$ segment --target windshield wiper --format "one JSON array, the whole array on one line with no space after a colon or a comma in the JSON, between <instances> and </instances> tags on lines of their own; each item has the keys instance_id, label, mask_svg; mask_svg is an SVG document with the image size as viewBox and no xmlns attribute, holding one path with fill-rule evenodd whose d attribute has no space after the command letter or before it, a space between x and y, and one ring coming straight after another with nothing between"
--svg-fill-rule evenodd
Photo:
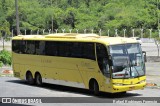
<instances>
[{"instance_id":1,"label":"windshield wiper","mask_svg":"<svg viewBox=\"0 0 160 106\"><path fill-rule=\"evenodd\" d=\"M129 56L128 49L126 48L126 50L129 60L130 73L130 76L132 76L132 71L131 67L134 67L139 77L139 75L140 75L138 71L132 63L132 62ZM126 45L124 46L126 47Z\"/></svg>"},{"instance_id":2,"label":"windshield wiper","mask_svg":"<svg viewBox=\"0 0 160 106\"><path fill-rule=\"evenodd\" d=\"M126 46L126 45L125 43L125 47L128 58L129 62L130 72L130 77L132 77L132 68L131 70L132 65L133 65L131 60L129 56L128 50ZM140 75L136 68L133 66L135 69L139 77L139 75ZM127 60L127 62L128 62L128 61Z\"/></svg>"},{"instance_id":3,"label":"windshield wiper","mask_svg":"<svg viewBox=\"0 0 160 106\"><path fill-rule=\"evenodd\" d=\"M133 66L136 71L138 75L139 77L140 75L138 71L134 65L132 64L131 63L132 68Z\"/></svg>"},{"instance_id":4,"label":"windshield wiper","mask_svg":"<svg viewBox=\"0 0 160 106\"><path fill-rule=\"evenodd\" d=\"M129 63L129 62L127 58L126 57L127 65L125 68L127 69L127 70L125 70L124 76L124 80L126 77L126 73L128 75L127 71L128 71L128 68L129 66L130 68ZM131 74L130 75L131 77Z\"/></svg>"}]
</instances>

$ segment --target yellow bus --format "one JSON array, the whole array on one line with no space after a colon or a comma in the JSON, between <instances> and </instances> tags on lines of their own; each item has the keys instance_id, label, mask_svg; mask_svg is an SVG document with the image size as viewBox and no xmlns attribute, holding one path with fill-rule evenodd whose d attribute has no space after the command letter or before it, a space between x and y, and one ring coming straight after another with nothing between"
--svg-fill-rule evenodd
<instances>
[{"instance_id":1,"label":"yellow bus","mask_svg":"<svg viewBox=\"0 0 160 106\"><path fill-rule=\"evenodd\" d=\"M88 89L95 94L99 94L99 91L104 92L114 93L123 92L134 90L142 89L146 86L145 65L145 59L146 55L142 52L140 44L136 40L129 38L100 36L96 34L59 33L58 33L54 34L44 35L20 35L13 37L12 42L12 56L14 76L27 81L30 84L35 84L40 86L44 83L48 83L61 85L81 88Z\"/></svg>"}]
</instances>

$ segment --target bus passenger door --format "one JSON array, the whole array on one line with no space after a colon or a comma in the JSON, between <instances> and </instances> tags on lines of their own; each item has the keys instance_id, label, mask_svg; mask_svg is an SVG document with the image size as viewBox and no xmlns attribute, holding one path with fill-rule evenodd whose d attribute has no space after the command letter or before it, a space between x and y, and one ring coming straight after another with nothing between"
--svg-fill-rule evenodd
<instances>
[{"instance_id":1,"label":"bus passenger door","mask_svg":"<svg viewBox=\"0 0 160 106\"><path fill-rule=\"evenodd\" d=\"M104 44L98 44L97 42L96 46L96 50L97 62L99 69L100 73L99 71L99 77L101 81L103 88L108 88L110 84L110 75L111 77L110 72L109 68L110 70L109 65L109 58L106 46L102 45Z\"/></svg>"}]
</instances>

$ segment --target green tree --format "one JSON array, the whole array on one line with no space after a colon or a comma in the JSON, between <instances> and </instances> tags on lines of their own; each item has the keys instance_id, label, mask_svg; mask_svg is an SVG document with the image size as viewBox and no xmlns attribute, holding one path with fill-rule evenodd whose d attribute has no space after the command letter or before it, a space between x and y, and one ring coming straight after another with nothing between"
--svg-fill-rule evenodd
<instances>
[{"instance_id":1,"label":"green tree","mask_svg":"<svg viewBox=\"0 0 160 106\"><path fill-rule=\"evenodd\" d=\"M19 0L19 4L20 28L23 34L25 29L27 30L27 34L29 34L31 30L35 31L45 29L52 29L52 19L53 21L53 28L61 30L63 28L68 29L72 28L73 29L77 29L81 30L86 29L91 30L89 29L94 29L95 32L98 33L99 29L103 29L103 34L106 35L108 30L109 28L112 35L113 36L114 34L114 29L118 29L120 35L124 34L123 33L123 28L127 29L126 35L131 35L131 29L135 28L136 34L141 34L138 32L140 28L147 29L148 29L152 28L154 36L156 35L156 31L158 28L158 22L157 24L159 10L160 8L160 4L159 2L158 4L156 0ZM1 29L7 29L2 26L7 23L7 26L9 30L13 29L15 30L16 29L15 10L15 5L14 0L1 0L0 3L0 14L1 12L0 23ZM144 34L147 38L148 35L146 29ZM157 8L158 5L158 10Z\"/></svg>"},{"instance_id":2,"label":"green tree","mask_svg":"<svg viewBox=\"0 0 160 106\"><path fill-rule=\"evenodd\" d=\"M9 51L3 50L1 51L0 52L0 67L2 67L2 65L11 65L11 53Z\"/></svg>"}]
</instances>

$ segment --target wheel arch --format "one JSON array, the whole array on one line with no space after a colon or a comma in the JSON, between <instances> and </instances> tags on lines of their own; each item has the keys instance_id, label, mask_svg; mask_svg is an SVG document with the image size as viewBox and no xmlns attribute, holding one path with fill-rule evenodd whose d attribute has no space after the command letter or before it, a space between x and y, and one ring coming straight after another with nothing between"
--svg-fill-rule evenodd
<instances>
[{"instance_id":1,"label":"wheel arch","mask_svg":"<svg viewBox=\"0 0 160 106\"><path fill-rule=\"evenodd\" d=\"M42 76L40 72L38 71L36 71L34 75L34 79L38 73L39 74Z\"/></svg>"},{"instance_id":2,"label":"wheel arch","mask_svg":"<svg viewBox=\"0 0 160 106\"><path fill-rule=\"evenodd\" d=\"M32 77L33 76L32 72L29 70L27 70L25 74L25 79L26 81L27 74L31 73Z\"/></svg>"},{"instance_id":3,"label":"wheel arch","mask_svg":"<svg viewBox=\"0 0 160 106\"><path fill-rule=\"evenodd\" d=\"M90 90L93 89L93 86L92 86L95 81L98 85L99 88L99 86L98 82L95 78L91 78L89 81L89 85L88 85Z\"/></svg>"}]
</instances>

